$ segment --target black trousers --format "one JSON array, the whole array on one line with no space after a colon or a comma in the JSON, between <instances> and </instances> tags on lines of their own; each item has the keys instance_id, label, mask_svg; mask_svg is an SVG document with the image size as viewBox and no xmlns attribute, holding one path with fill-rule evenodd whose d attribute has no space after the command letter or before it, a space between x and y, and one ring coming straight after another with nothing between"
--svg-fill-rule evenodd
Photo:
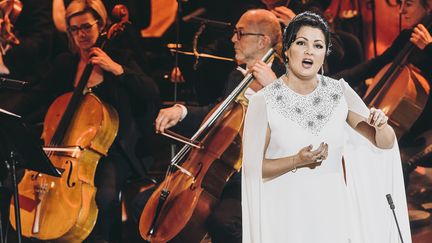
<instances>
[{"instance_id":1,"label":"black trousers","mask_svg":"<svg viewBox=\"0 0 432 243\"><path fill-rule=\"evenodd\" d=\"M121 234L122 225L121 216L121 194L120 194L127 179L131 176L132 172L128 162L121 153L113 145L107 157L103 157L99 162L96 172L95 181L95 185L97 188L96 197L96 201L99 211L97 220L94 229L86 241L87 242L121 242L122 237Z\"/></svg>"},{"instance_id":2,"label":"black trousers","mask_svg":"<svg viewBox=\"0 0 432 243\"><path fill-rule=\"evenodd\" d=\"M212 243L242 243L242 219L241 196L241 182L240 173L237 173L229 180L223 191L220 201L216 206L209 218L206 221L209 233L212 239Z\"/></svg>"}]
</instances>

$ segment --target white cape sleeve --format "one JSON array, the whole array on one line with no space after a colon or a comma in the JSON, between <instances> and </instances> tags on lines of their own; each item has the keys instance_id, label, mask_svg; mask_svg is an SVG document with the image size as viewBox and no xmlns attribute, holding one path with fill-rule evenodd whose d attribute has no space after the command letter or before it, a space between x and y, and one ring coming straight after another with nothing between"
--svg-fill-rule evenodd
<instances>
[{"instance_id":1,"label":"white cape sleeve","mask_svg":"<svg viewBox=\"0 0 432 243\"><path fill-rule=\"evenodd\" d=\"M261 91L260 92L251 97L245 118L243 134L243 144L242 187L242 224L243 238L242 242L247 243L261 243L261 199L262 177L262 163L265 151L264 151L267 127L268 125L265 99Z\"/></svg>"},{"instance_id":2,"label":"white cape sleeve","mask_svg":"<svg viewBox=\"0 0 432 243\"><path fill-rule=\"evenodd\" d=\"M400 242L399 235L393 215L386 197L389 193L394 201L396 215L401 231L402 236L405 243L411 243L411 236L403 177L399 149L396 141L392 149L378 149L362 136L346 124L346 141L344 151L344 156L346 171L347 186L354 220L354 227L355 237L359 242L376 243L391 243ZM369 115L369 111L363 101L347 83L342 80L341 84L344 90L344 95L348 105L349 110L361 115L366 119Z\"/></svg>"}]
</instances>

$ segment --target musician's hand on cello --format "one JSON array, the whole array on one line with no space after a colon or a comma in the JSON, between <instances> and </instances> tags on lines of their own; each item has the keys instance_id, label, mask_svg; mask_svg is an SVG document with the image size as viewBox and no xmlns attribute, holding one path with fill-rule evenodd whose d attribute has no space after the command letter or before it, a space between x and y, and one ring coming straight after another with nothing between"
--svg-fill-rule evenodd
<instances>
[{"instance_id":1,"label":"musician's hand on cello","mask_svg":"<svg viewBox=\"0 0 432 243\"><path fill-rule=\"evenodd\" d=\"M413 30L412 35L411 33L410 41L414 44L420 49L423 50L428 44L432 43L432 36L423 24L418 24Z\"/></svg>"},{"instance_id":2,"label":"musician's hand on cello","mask_svg":"<svg viewBox=\"0 0 432 243\"><path fill-rule=\"evenodd\" d=\"M279 6L270 10L277 18L281 24L287 26L296 15L292 10L284 6Z\"/></svg>"},{"instance_id":3,"label":"musician's hand on cello","mask_svg":"<svg viewBox=\"0 0 432 243\"><path fill-rule=\"evenodd\" d=\"M94 65L98 66L104 70L112 73L117 76L118 76L124 73L124 70L122 66L114 61L101 49L97 47L93 47L90 51L90 57L89 61Z\"/></svg>"},{"instance_id":4,"label":"musician's hand on cello","mask_svg":"<svg viewBox=\"0 0 432 243\"><path fill-rule=\"evenodd\" d=\"M277 79L277 77L275 73L274 73L269 65L260 60L259 60L252 66L251 71L253 74L255 78L255 80L251 83L250 88L251 88L255 91L258 91L272 82Z\"/></svg>"},{"instance_id":5,"label":"musician's hand on cello","mask_svg":"<svg viewBox=\"0 0 432 243\"><path fill-rule=\"evenodd\" d=\"M178 67L174 67L171 72L170 79L172 83L184 83L185 81L185 80L179 67L177 66Z\"/></svg>"},{"instance_id":6,"label":"musician's hand on cello","mask_svg":"<svg viewBox=\"0 0 432 243\"><path fill-rule=\"evenodd\" d=\"M155 121L155 130L158 132L164 132L164 130L174 126L182 119L183 113L183 108L179 105L174 105L174 106L160 110L158 115Z\"/></svg>"}]
</instances>

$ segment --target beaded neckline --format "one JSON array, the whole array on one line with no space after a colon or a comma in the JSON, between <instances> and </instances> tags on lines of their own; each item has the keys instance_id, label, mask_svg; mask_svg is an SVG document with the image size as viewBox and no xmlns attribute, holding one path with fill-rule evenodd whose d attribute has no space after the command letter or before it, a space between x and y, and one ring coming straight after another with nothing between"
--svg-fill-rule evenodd
<instances>
[{"instance_id":1,"label":"beaded neckline","mask_svg":"<svg viewBox=\"0 0 432 243\"><path fill-rule=\"evenodd\" d=\"M274 109L283 116L293 121L316 136L328 121L332 115L334 110L339 103L343 93L342 88L337 80L322 76L318 76L320 77L318 85L311 93L304 95L297 93L288 87L281 78L264 88L263 92L267 103Z\"/></svg>"}]
</instances>

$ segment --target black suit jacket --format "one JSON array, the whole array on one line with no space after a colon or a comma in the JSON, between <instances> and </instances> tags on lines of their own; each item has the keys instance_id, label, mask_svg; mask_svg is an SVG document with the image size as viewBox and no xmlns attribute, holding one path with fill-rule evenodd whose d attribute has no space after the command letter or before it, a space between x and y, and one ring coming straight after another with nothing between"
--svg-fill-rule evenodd
<instances>
[{"instance_id":1,"label":"black suit jacket","mask_svg":"<svg viewBox=\"0 0 432 243\"><path fill-rule=\"evenodd\" d=\"M103 73L104 82L93 89L95 94L103 101L114 107L118 113L119 117L119 128L115 142L121 149L123 153L131 163L132 168L140 175L144 175L150 165L150 157L152 149L152 137L155 135L153 129L153 123L159 107L159 93L157 85L150 77L143 73L136 63L127 52L116 50L108 50L107 53L112 59L123 66L124 70L124 74L117 76L107 72ZM60 55L55 61L53 70L48 79L38 88L37 92L44 94L47 98L46 102L51 103L53 99L67 92L73 91L73 83L79 59L78 56L70 53L65 53Z\"/></svg>"},{"instance_id":2,"label":"black suit jacket","mask_svg":"<svg viewBox=\"0 0 432 243\"><path fill-rule=\"evenodd\" d=\"M187 106L188 113L184 120L177 125L175 129L177 132L190 136L197 130L207 114L214 108L217 103L228 96L240 83L243 80L244 76L241 72L235 69L229 74L227 81L225 83L224 96L217 100L219 101L205 106ZM271 68L275 73L277 77L283 75L286 71L285 65L277 58L275 58L272 64Z\"/></svg>"}]
</instances>

